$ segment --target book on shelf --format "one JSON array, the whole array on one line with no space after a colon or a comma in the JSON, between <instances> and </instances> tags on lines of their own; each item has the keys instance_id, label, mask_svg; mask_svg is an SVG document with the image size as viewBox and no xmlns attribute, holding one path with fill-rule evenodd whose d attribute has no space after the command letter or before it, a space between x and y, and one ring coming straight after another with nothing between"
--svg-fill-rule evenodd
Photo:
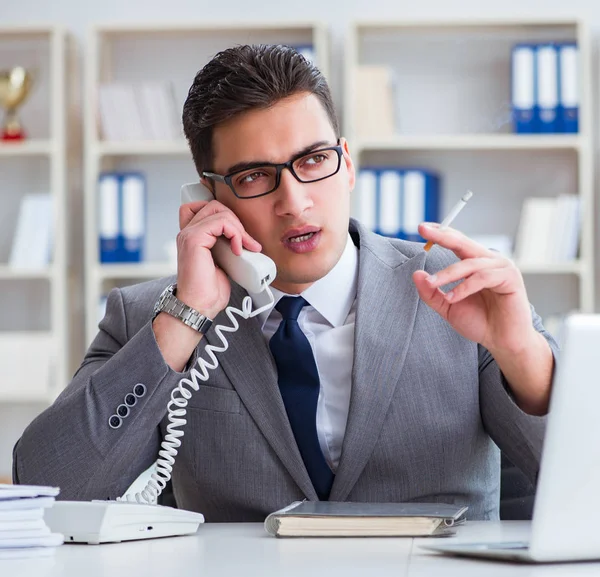
<instances>
[{"instance_id":1,"label":"book on shelf","mask_svg":"<svg viewBox=\"0 0 600 577\"><path fill-rule=\"evenodd\" d=\"M358 207L358 219L368 228L385 236L420 242L424 241L418 232L418 225L425 221L435 222L439 220L440 177L431 171L414 168L365 167L360 170L357 181Z\"/></svg>"},{"instance_id":2,"label":"book on shelf","mask_svg":"<svg viewBox=\"0 0 600 577\"><path fill-rule=\"evenodd\" d=\"M426 503L369 503L318 501L299 501L269 515L265 521L265 529L269 534L279 537L333 537L386 536L407 537L448 535L454 533L454 526L464 521L467 507L448 504Z\"/></svg>"},{"instance_id":3,"label":"book on shelf","mask_svg":"<svg viewBox=\"0 0 600 577\"><path fill-rule=\"evenodd\" d=\"M102 139L110 141L132 141L183 140L183 134L179 111L176 101L173 83L168 81L162 82L143 82L134 84L121 82L113 82L100 85L98 99L98 109L101 133Z\"/></svg>"},{"instance_id":4,"label":"book on shelf","mask_svg":"<svg viewBox=\"0 0 600 577\"><path fill-rule=\"evenodd\" d=\"M53 239L53 203L51 193L33 193L24 195L20 206L16 229L9 258L9 265L16 269L40 269L49 265L51 258Z\"/></svg>"},{"instance_id":5,"label":"book on shelf","mask_svg":"<svg viewBox=\"0 0 600 577\"><path fill-rule=\"evenodd\" d=\"M514 45L512 53L512 107L514 132L521 134L546 133L577 133L579 129L579 52L577 44L572 42L547 42L538 44L526 43Z\"/></svg>"},{"instance_id":6,"label":"book on shelf","mask_svg":"<svg viewBox=\"0 0 600 577\"><path fill-rule=\"evenodd\" d=\"M144 257L144 247L146 232L146 182L143 174L136 172L104 172L99 176L98 187L98 206L99 260L103 263L132 262L142 262Z\"/></svg>"},{"instance_id":7,"label":"book on shelf","mask_svg":"<svg viewBox=\"0 0 600 577\"><path fill-rule=\"evenodd\" d=\"M52 333L47 331L1 331L0 336L0 371L2 375L0 382L0 399L41 400L48 398L50 390L55 384L53 370L55 366L55 344ZM35 377L22 369L31 365L32 355L35 355Z\"/></svg>"},{"instance_id":8,"label":"book on shelf","mask_svg":"<svg viewBox=\"0 0 600 577\"><path fill-rule=\"evenodd\" d=\"M578 195L562 194L556 197L529 197L524 200L517 232L515 244L515 259L521 265L532 265L549 264L572 261L577 258L580 238L581 218L581 199Z\"/></svg>"},{"instance_id":9,"label":"book on shelf","mask_svg":"<svg viewBox=\"0 0 600 577\"><path fill-rule=\"evenodd\" d=\"M354 93L356 110L355 109L356 134L359 139L391 139L396 133L395 111L395 83L392 69L386 66L368 65L359 65L356 70Z\"/></svg>"}]
</instances>

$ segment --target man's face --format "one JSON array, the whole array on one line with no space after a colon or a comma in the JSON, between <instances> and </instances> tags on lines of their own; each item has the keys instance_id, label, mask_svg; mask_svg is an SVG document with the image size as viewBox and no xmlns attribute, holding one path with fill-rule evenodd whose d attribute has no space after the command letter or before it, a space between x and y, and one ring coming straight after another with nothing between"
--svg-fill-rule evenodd
<instances>
[{"instance_id":1,"label":"man's face","mask_svg":"<svg viewBox=\"0 0 600 577\"><path fill-rule=\"evenodd\" d=\"M262 251L276 263L277 276L273 286L289 294L298 294L329 272L338 261L344 249L347 240L351 191L355 182L355 172L346 141L342 139L343 155L339 172L329 178L314 183L301 183L286 169L282 170L280 184L273 193L260 197L248 199L237 198L225 183L215 183L215 198L228 207L237 215L247 232L262 245ZM301 93L281 100L268 109L253 110L242 114L216 127L213 134L214 173L227 174L238 163L270 162L275 163L286 162L308 148L317 145L314 149L337 145L336 137L326 112L317 97L309 93ZM315 232L304 242L295 242L289 235L295 235L304 228Z\"/></svg>"}]
</instances>

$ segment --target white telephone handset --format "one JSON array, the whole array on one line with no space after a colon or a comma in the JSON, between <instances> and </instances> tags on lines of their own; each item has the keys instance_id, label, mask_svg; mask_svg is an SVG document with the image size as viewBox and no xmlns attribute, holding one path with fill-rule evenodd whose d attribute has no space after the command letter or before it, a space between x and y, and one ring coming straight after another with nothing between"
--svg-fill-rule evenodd
<instances>
[{"instance_id":1,"label":"white telephone handset","mask_svg":"<svg viewBox=\"0 0 600 577\"><path fill-rule=\"evenodd\" d=\"M241 256L235 256L226 237L218 238L212 252L215 262L236 282L250 293L258 293L266 291L270 298L267 304L253 311L251 296L244 297L241 310L230 306L225 310L232 326L217 325L212 328L221 341L222 345L206 345L205 349L210 361L198 356L195 367L191 369L189 378L183 378L172 392L167 406L169 425L150 479L142 491L134 495L128 494L116 501L58 501L45 512L45 521L52 531L64 534L66 542L101 543L190 534L195 532L204 519L202 514L155 505L158 497L170 479L173 467L184 432L178 429L185 424L186 407L192 395L191 389L198 391L200 387L198 380L207 381L209 377L208 369L217 369L218 363L215 353L227 351L228 345L224 332L236 332L240 325L234 315L247 319L253 317L270 308L274 301L269 285L275 279L276 267L273 261L264 254L243 250ZM213 200L213 194L200 183L182 185L181 204L198 200Z\"/></svg>"},{"instance_id":2,"label":"white telephone handset","mask_svg":"<svg viewBox=\"0 0 600 577\"><path fill-rule=\"evenodd\" d=\"M276 265L270 258L263 254L242 249L241 257L236 255L231 251L229 241L222 236L217 241L212 251L215 262L227 273L230 278L243 287L250 293L260 293L269 284L273 281L276 275ZM213 200L214 197L210 190L200 183L183 184L181 191L181 204L202 200Z\"/></svg>"}]
</instances>

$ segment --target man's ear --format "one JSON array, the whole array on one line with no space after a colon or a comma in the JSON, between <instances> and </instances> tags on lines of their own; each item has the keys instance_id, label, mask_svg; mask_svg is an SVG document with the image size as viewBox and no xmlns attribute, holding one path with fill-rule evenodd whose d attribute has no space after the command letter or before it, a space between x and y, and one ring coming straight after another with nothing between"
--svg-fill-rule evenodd
<instances>
[{"instance_id":1,"label":"man's ear","mask_svg":"<svg viewBox=\"0 0 600 577\"><path fill-rule=\"evenodd\" d=\"M350 153L348 142L345 138L341 137L340 142L341 146L342 144L343 160L345 163L348 175L349 181L349 189L351 192L354 188L356 183L356 172L354 164L352 159Z\"/></svg>"},{"instance_id":2,"label":"man's ear","mask_svg":"<svg viewBox=\"0 0 600 577\"><path fill-rule=\"evenodd\" d=\"M211 191L214 197L216 198L215 186L214 181L205 177L201 176L200 179L200 183L202 184Z\"/></svg>"}]
</instances>

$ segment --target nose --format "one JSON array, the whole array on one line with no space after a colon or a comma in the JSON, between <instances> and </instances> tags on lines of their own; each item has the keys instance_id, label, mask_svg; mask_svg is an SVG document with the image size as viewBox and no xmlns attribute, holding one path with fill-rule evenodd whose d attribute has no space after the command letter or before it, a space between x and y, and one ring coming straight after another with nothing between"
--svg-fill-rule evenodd
<instances>
[{"instance_id":1,"label":"nose","mask_svg":"<svg viewBox=\"0 0 600 577\"><path fill-rule=\"evenodd\" d=\"M281 174L279 187L274 193L276 197L275 209L278 216L285 216L298 217L305 211L311 208L313 204L310 192L310 184L300 183L288 169L284 169Z\"/></svg>"}]
</instances>

